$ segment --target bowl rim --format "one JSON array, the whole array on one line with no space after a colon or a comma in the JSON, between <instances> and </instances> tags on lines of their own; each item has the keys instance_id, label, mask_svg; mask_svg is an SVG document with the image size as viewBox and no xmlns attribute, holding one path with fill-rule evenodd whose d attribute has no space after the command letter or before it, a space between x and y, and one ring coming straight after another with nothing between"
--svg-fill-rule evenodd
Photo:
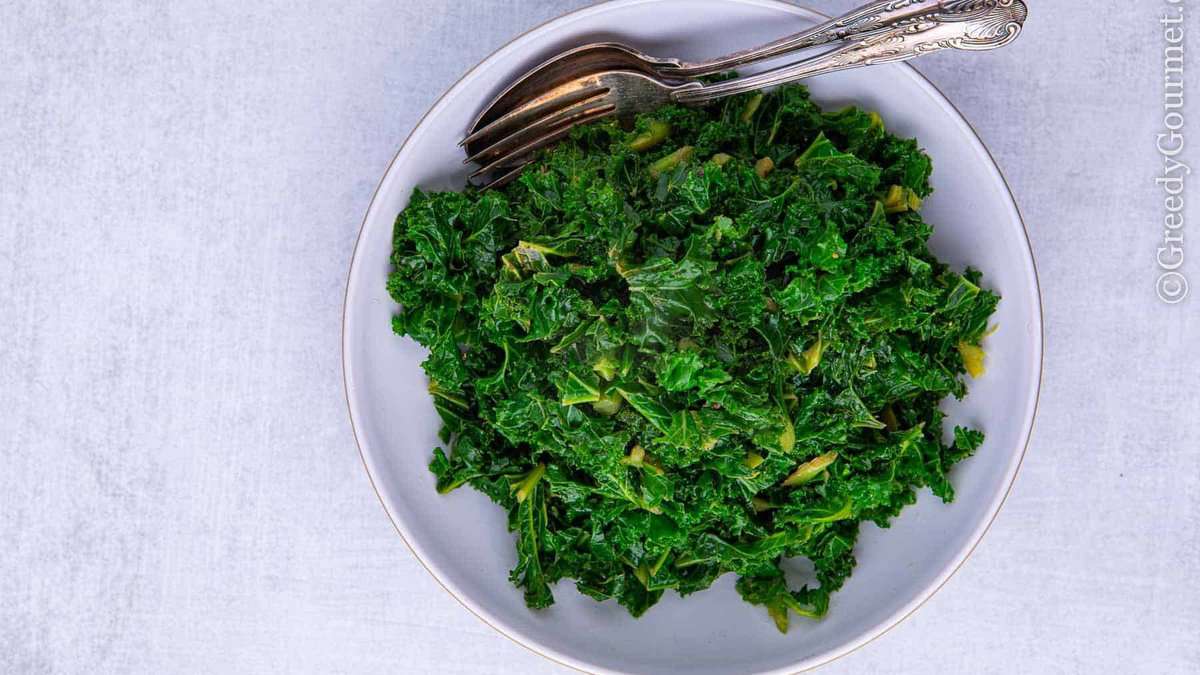
<instances>
[{"instance_id":1,"label":"bowl rim","mask_svg":"<svg viewBox=\"0 0 1200 675\"><path fill-rule=\"evenodd\" d=\"M391 510L379 488L356 423L358 415L350 390L349 335L347 331L350 298L366 226L375 210L380 191L408 146L426 119L441 109L449 94L500 56L516 48L517 43L552 30L560 23L631 6L656 3L662 0L603 0L596 3L552 17L518 34L471 67L443 91L407 134L377 184L359 227L348 268L341 323L341 359L344 397L356 447L371 487L397 533L416 560L445 591L475 617L514 643L557 664L583 673L611 673L616 672L544 646L535 638L513 628L450 586L422 557ZM1009 462L1007 482L991 506L989 515L981 520L970 535L969 544L963 547L935 580L922 589L901 609L839 646L805 659L794 665L767 671L760 671L758 675L787 675L813 670L855 652L891 631L921 608L946 585L972 555L997 518L1013 487L1030 445L1040 409L1045 370L1045 315L1040 279L1027 225L1008 180L991 151L973 126L952 101L931 81L909 63L899 63L900 68L955 118L972 139L993 174L1003 187L1012 212L1020 226L1030 267L1029 271L1036 302L1036 326L1037 374L1033 388L1033 405L1024 424L1024 440L1014 461ZM803 5L790 4L784 0L731 0L741 4L768 7L817 21L829 20L828 15Z\"/></svg>"}]
</instances>

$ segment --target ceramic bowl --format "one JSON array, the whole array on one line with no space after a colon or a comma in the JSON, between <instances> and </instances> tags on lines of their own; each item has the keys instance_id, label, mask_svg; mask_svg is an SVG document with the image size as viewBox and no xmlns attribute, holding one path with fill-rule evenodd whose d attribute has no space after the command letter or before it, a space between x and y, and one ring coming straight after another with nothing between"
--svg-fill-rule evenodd
<instances>
[{"instance_id":1,"label":"ceramic bowl","mask_svg":"<svg viewBox=\"0 0 1200 675\"><path fill-rule=\"evenodd\" d=\"M732 574L721 579L709 590L683 599L671 593L639 620L613 602L597 603L563 582L554 587L557 604L544 611L530 611L507 577L516 555L503 511L471 488L439 496L427 467L439 425L420 366L424 350L390 331L390 318L397 309L385 291L393 223L414 188L459 189L467 174L457 142L479 109L516 76L564 47L610 38L654 54L696 59L732 51L802 29L821 19L818 13L773 0L617 0L571 13L525 33L480 63L447 91L410 134L384 176L366 216L352 262L346 298L343 341L345 383L352 422L364 462L386 511L418 559L456 599L487 624L537 653L585 671L678 674L796 672L827 662L870 641L916 610L961 566L995 517L1015 477L1031 431L1041 377L1042 329L1038 284L1028 239L1011 193L986 148L949 101L911 66L887 65L829 75L808 81L815 99L830 109L852 103L880 112L892 132L917 138L934 160L934 193L922 212L936 230L930 246L940 258L959 268L969 264L983 271L985 284L1004 296L994 321L1000 329L987 340L990 373L973 384L965 401L947 401L947 429L964 422L987 432L986 444L951 474L959 499L948 506L926 492L885 531L866 525L857 548L858 567L821 622L796 619L789 634L778 634L764 610L744 603L736 593Z\"/></svg>"}]
</instances>

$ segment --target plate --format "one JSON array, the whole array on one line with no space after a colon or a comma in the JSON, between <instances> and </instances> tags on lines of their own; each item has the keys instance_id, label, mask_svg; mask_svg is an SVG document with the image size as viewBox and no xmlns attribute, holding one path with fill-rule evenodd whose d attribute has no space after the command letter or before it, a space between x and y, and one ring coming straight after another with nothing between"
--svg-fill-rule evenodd
<instances>
[{"instance_id":1,"label":"plate","mask_svg":"<svg viewBox=\"0 0 1200 675\"><path fill-rule=\"evenodd\" d=\"M773 0L617 0L571 13L526 33L481 62L445 93L414 129L385 174L365 218L350 268L343 328L343 366L349 410L362 459L386 511L416 557L454 597L486 623L529 649L566 665L587 671L678 674L795 672L823 664L872 640L911 613L943 585L974 548L999 510L1020 465L1035 416L1042 368L1042 319L1037 277L1026 232L1007 184L982 142L948 100L908 65L888 65L828 75L808 81L815 100L830 108L854 103L881 113L891 132L918 138L934 160L934 192L922 212L936 230L930 246L941 259L959 268L971 264L983 271L985 284L1004 296L994 320L1000 327L987 341L990 372L972 385L966 400L946 402L948 429L961 422L986 431L987 440L976 456L955 468L952 478L959 500L947 506L926 492L885 531L866 525L857 548L858 567L821 622L797 619L787 635L778 634L764 610L744 603L736 594L733 575L726 575L709 590L684 599L669 593L641 619L633 619L614 602L597 603L563 582L554 587L557 603L547 610L531 611L507 578L516 556L503 511L473 489L438 495L427 467L440 422L426 392L422 347L392 334L389 319L398 309L385 291L393 223L414 188L460 189L467 174L457 143L479 109L517 75L566 47L599 40L618 40L653 54L698 59L761 43L820 21L819 13Z\"/></svg>"}]
</instances>

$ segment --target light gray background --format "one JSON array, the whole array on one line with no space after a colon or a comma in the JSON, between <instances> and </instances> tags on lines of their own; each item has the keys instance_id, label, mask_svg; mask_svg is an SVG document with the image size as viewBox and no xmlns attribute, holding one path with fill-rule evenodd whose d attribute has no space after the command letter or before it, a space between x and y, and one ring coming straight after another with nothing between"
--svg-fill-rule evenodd
<instances>
[{"instance_id":1,"label":"light gray background","mask_svg":"<svg viewBox=\"0 0 1200 675\"><path fill-rule=\"evenodd\" d=\"M397 536L369 486L353 442L341 389L339 333L345 275L358 227L375 185L400 142L436 97L473 64L514 35L585 2L581 0L393 0L373 2L36 2L0 4L0 673L203 672L553 673L566 671L506 640L462 609L416 562ZM1200 667L1200 297L1170 308L1155 299L1153 261L1162 213L1153 143L1161 117L1161 14L1166 3L1108 0L1085 3L1029 0L1033 15L1020 42L1007 50L970 59L940 54L918 64L972 120L1006 171L1027 219L1041 273L1046 310L1047 366L1040 418L1016 488L990 533L961 572L916 615L877 641L822 673L1195 673ZM831 13L858 3L812 1Z\"/></svg>"}]
</instances>

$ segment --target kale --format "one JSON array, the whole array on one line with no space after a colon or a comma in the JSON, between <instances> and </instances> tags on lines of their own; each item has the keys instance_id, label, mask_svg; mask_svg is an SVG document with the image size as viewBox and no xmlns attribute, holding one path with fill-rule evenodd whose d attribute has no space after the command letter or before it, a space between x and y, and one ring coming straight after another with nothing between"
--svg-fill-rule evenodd
<instances>
[{"instance_id":1,"label":"kale","mask_svg":"<svg viewBox=\"0 0 1200 675\"><path fill-rule=\"evenodd\" d=\"M766 608L782 632L790 613L818 619L855 567L854 546L862 521L885 527L925 486L946 502L954 498L948 470L981 447L982 433L958 427L949 446L943 442L941 399L967 393L963 373L982 374L982 338L1000 298L982 287L978 272L955 273L926 247L932 230L918 212L930 192L931 162L914 141L889 134L878 115L854 108L823 113L800 85L767 94L746 95L706 109L667 107L626 126L610 122L581 127L526 168L517 181L499 190L432 193L417 190L396 222L389 291L401 308L392 327L427 348L428 390L444 424L430 467L441 493L469 483L507 510L519 560L510 577L534 609L553 604L552 584L566 578L596 600L615 599L637 617L670 589L687 596L732 571L742 598ZM779 564L791 556L812 561L812 578L789 584Z\"/></svg>"}]
</instances>

